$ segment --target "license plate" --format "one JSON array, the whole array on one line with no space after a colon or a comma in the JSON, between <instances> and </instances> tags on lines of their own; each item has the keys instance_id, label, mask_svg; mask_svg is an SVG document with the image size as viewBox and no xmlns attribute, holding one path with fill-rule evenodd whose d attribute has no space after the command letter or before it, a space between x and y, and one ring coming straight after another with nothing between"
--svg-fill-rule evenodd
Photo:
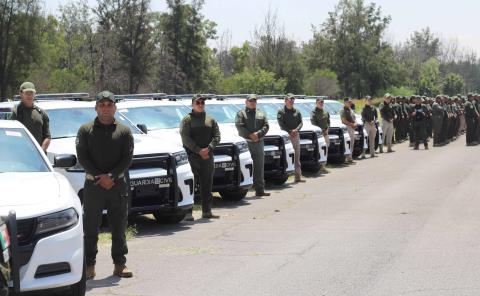
<instances>
[{"instance_id":1,"label":"license plate","mask_svg":"<svg viewBox=\"0 0 480 296\"><path fill-rule=\"evenodd\" d=\"M172 182L173 182L173 178L170 176L163 176L161 177L148 178L138 179L134 179L130 180L130 185L132 188L139 187L148 187L153 186L161 188L168 187L169 187Z\"/></svg>"},{"instance_id":2,"label":"license plate","mask_svg":"<svg viewBox=\"0 0 480 296\"><path fill-rule=\"evenodd\" d=\"M314 146L310 144L306 144L308 145L305 145L305 149L308 151L314 151Z\"/></svg>"},{"instance_id":3,"label":"license plate","mask_svg":"<svg viewBox=\"0 0 480 296\"><path fill-rule=\"evenodd\" d=\"M215 163L214 168L217 169L224 169L226 171L233 171L235 169L236 163L234 162L218 162L220 163Z\"/></svg>"}]
</instances>

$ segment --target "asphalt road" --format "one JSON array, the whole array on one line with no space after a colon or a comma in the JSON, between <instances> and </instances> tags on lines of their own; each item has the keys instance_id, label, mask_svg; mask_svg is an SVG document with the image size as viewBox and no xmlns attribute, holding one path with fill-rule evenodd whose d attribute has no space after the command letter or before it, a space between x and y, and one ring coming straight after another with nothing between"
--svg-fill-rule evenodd
<instances>
[{"instance_id":1,"label":"asphalt road","mask_svg":"<svg viewBox=\"0 0 480 296\"><path fill-rule=\"evenodd\" d=\"M200 219L175 226L158 225L148 218L137 219L138 236L129 242L128 266L135 272L135 278L119 280L111 276L112 268L108 245L101 245L96 279L88 282L88 295L329 295L436 295L480 295L480 194L480 147L465 147L465 137L461 138L450 145L425 151L414 151L405 144L396 145L394 154L381 154L378 158L359 161L352 165L334 168L327 175L308 178L306 183L273 188L271 197L256 199L250 196L240 203L217 202L216 212L222 216L219 221L208 221Z\"/></svg>"}]
</instances>

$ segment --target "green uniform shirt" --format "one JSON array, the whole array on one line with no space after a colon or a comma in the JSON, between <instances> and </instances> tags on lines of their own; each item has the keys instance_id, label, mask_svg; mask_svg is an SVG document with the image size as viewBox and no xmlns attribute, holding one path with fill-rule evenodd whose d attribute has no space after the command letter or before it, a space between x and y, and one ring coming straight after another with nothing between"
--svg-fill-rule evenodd
<instances>
[{"instance_id":1,"label":"green uniform shirt","mask_svg":"<svg viewBox=\"0 0 480 296\"><path fill-rule=\"evenodd\" d=\"M365 105L363 109L361 114L362 116L362 120L364 123L367 122L372 123L370 122L375 122L378 118L378 114L377 109L373 106L371 106Z\"/></svg>"},{"instance_id":2,"label":"green uniform shirt","mask_svg":"<svg viewBox=\"0 0 480 296\"><path fill-rule=\"evenodd\" d=\"M212 152L220 142L221 137L219 128L216 120L204 112L198 113L192 111L183 118L180 127L180 132L183 145L189 154L193 153L198 154L201 149L208 148Z\"/></svg>"},{"instance_id":3,"label":"green uniform shirt","mask_svg":"<svg viewBox=\"0 0 480 296\"><path fill-rule=\"evenodd\" d=\"M80 127L77 134L76 147L78 160L88 174L95 176L103 174L112 174L112 178L115 179L126 172L130 165L133 157L134 142L131 130L126 126L116 121L110 125L102 125L97 117L95 120Z\"/></svg>"},{"instance_id":4,"label":"green uniform shirt","mask_svg":"<svg viewBox=\"0 0 480 296\"><path fill-rule=\"evenodd\" d=\"M316 107L312 112L311 115L311 124L319 127L324 131L328 130L330 126L330 114L324 110Z\"/></svg>"},{"instance_id":5,"label":"green uniform shirt","mask_svg":"<svg viewBox=\"0 0 480 296\"><path fill-rule=\"evenodd\" d=\"M441 120L443 118L443 114L444 110L442 106L436 102L432 104L432 112L433 118L437 120Z\"/></svg>"},{"instance_id":6,"label":"green uniform shirt","mask_svg":"<svg viewBox=\"0 0 480 296\"><path fill-rule=\"evenodd\" d=\"M277 114L277 120L279 125L281 129L289 133L293 130L295 130L295 129L299 132L303 125L302 117L300 112L296 109L295 108L289 109L287 107L283 107L285 108L280 109Z\"/></svg>"},{"instance_id":7,"label":"green uniform shirt","mask_svg":"<svg viewBox=\"0 0 480 296\"><path fill-rule=\"evenodd\" d=\"M395 115L395 113L392 107L391 103L388 104L384 102L380 106L380 112L382 119L390 121L394 119Z\"/></svg>"},{"instance_id":8,"label":"green uniform shirt","mask_svg":"<svg viewBox=\"0 0 480 296\"><path fill-rule=\"evenodd\" d=\"M34 137L41 146L43 142L46 138L51 138L49 126L49 118L46 112L37 106L34 105L32 108L27 107L20 103L13 111L10 117L11 120L16 120L22 123L30 132Z\"/></svg>"},{"instance_id":9,"label":"green uniform shirt","mask_svg":"<svg viewBox=\"0 0 480 296\"><path fill-rule=\"evenodd\" d=\"M342 120L343 119L351 123L355 123L355 115L352 109L344 107L340 112L340 116Z\"/></svg>"},{"instance_id":10,"label":"green uniform shirt","mask_svg":"<svg viewBox=\"0 0 480 296\"><path fill-rule=\"evenodd\" d=\"M250 141L249 135L253 133L257 132L259 138L263 138L267 133L269 129L268 121L266 115L263 111L256 109L252 109L246 108L239 111L236 115L235 123L237 129L240 136Z\"/></svg>"},{"instance_id":11,"label":"green uniform shirt","mask_svg":"<svg viewBox=\"0 0 480 296\"><path fill-rule=\"evenodd\" d=\"M465 105L465 116L469 118L477 118L478 116L477 110L475 108L474 104L472 102L468 101L467 101Z\"/></svg>"}]
</instances>

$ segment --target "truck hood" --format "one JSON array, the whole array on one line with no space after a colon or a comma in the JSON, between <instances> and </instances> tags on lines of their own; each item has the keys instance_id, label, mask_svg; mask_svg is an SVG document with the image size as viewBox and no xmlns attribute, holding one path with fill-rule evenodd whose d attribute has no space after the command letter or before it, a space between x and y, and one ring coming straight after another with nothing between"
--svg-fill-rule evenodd
<instances>
[{"instance_id":1,"label":"truck hood","mask_svg":"<svg viewBox=\"0 0 480 296\"><path fill-rule=\"evenodd\" d=\"M148 135L140 134L134 134L134 155L141 155L159 153L176 153L174 152L184 151L184 149L179 145L173 142L172 142L170 138L163 139L159 139ZM76 138L72 137L70 138L56 139L52 139L50 146L49 145L48 153L50 161L53 162L53 155L62 154L76 154L76 149L75 142Z\"/></svg>"},{"instance_id":2,"label":"truck hood","mask_svg":"<svg viewBox=\"0 0 480 296\"><path fill-rule=\"evenodd\" d=\"M4 173L0 174L0 189L1 193L0 206L0 215L7 215L9 211L15 210L19 219L38 216L63 210L74 206L77 201L73 200L76 196L67 180L62 175L52 172L43 172L41 173Z\"/></svg>"},{"instance_id":3,"label":"truck hood","mask_svg":"<svg viewBox=\"0 0 480 296\"><path fill-rule=\"evenodd\" d=\"M221 143L236 143L245 140L239 136L238 137L238 132L234 124L219 124L219 127L221 135ZM177 142L181 145L182 143L179 128L174 128L172 129L162 129L149 131L149 135L159 138L163 139L168 137L169 139Z\"/></svg>"}]
</instances>

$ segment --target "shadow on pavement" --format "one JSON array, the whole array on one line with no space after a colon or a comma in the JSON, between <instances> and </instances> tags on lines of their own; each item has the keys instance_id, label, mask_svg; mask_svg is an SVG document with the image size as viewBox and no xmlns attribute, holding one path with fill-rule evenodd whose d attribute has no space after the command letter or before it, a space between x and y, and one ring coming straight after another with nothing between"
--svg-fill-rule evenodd
<instances>
[{"instance_id":1,"label":"shadow on pavement","mask_svg":"<svg viewBox=\"0 0 480 296\"><path fill-rule=\"evenodd\" d=\"M92 290L93 289L98 288L111 287L118 286L121 279L118 277L112 275L102 279L98 279L88 280L87 283L87 289L86 287L87 292Z\"/></svg>"}]
</instances>

